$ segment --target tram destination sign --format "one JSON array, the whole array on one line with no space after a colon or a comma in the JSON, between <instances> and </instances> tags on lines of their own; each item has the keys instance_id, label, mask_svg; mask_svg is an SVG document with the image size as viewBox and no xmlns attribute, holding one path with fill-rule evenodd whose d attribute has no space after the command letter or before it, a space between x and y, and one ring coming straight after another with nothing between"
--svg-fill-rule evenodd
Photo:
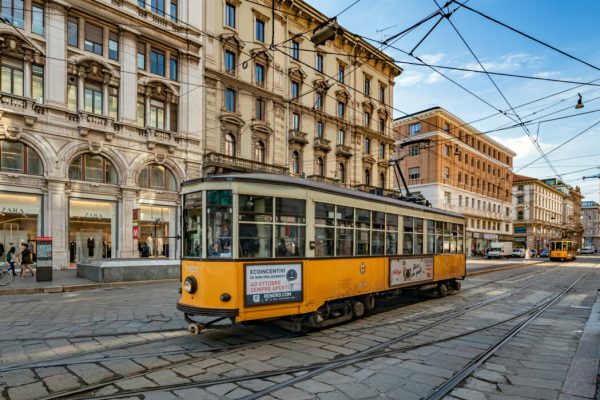
<instances>
[{"instance_id":1,"label":"tram destination sign","mask_svg":"<svg viewBox=\"0 0 600 400\"><path fill-rule=\"evenodd\" d=\"M296 302L302 301L303 297L303 286L302 263L290 263L288 264L254 264L245 266L245 306L255 306L279 303Z\"/></svg>"},{"instance_id":2,"label":"tram destination sign","mask_svg":"<svg viewBox=\"0 0 600 400\"><path fill-rule=\"evenodd\" d=\"M390 286L395 286L429 281L433 279L433 258L430 257L426 258L390 258L390 265L389 278Z\"/></svg>"}]
</instances>

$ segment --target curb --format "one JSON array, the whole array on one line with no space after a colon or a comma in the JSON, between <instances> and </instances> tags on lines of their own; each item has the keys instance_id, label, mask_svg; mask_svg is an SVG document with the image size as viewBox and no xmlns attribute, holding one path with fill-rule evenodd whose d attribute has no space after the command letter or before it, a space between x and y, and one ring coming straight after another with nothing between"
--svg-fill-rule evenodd
<instances>
[{"instance_id":1,"label":"curb","mask_svg":"<svg viewBox=\"0 0 600 400\"><path fill-rule=\"evenodd\" d=\"M119 287L128 286L147 285L174 282L179 282L179 279L174 278L172 279L149 280L141 281L113 282L109 283L98 283L74 285L60 285L43 287L27 288L12 288L0 289L0 296L5 295L34 294L43 294L62 293L96 289L110 287Z\"/></svg>"},{"instance_id":2,"label":"curb","mask_svg":"<svg viewBox=\"0 0 600 400\"><path fill-rule=\"evenodd\" d=\"M502 266L498 266L498 268L484 269L483 269L479 271L475 271L468 273L467 272L467 276L474 276L500 271L513 269L526 266L542 264L547 262L549 261L536 261L534 262L514 264L506 264Z\"/></svg>"}]
</instances>

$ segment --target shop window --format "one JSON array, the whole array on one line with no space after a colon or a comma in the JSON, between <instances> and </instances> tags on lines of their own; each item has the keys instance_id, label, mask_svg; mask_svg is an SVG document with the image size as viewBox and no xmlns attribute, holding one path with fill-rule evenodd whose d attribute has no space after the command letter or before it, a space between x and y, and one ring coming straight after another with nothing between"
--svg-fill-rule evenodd
<instances>
[{"instance_id":1,"label":"shop window","mask_svg":"<svg viewBox=\"0 0 600 400\"><path fill-rule=\"evenodd\" d=\"M19 243L25 243L30 239L40 236L42 210L41 206L42 202L42 195L21 194L3 191L0 195L0 203L2 210L0 214L0 242L4 247L4 253L2 259L2 267L4 267L5 256L13 246L15 251L20 250Z\"/></svg>"},{"instance_id":2,"label":"shop window","mask_svg":"<svg viewBox=\"0 0 600 400\"><path fill-rule=\"evenodd\" d=\"M1 17L8 22L16 27L23 29L24 27L24 0L3 0L1 7Z\"/></svg>"},{"instance_id":3,"label":"shop window","mask_svg":"<svg viewBox=\"0 0 600 400\"><path fill-rule=\"evenodd\" d=\"M5 141L0 141L0 171L26 174L33 175L43 175L43 169L41 159L37 153L27 145L20 142Z\"/></svg>"},{"instance_id":4,"label":"shop window","mask_svg":"<svg viewBox=\"0 0 600 400\"><path fill-rule=\"evenodd\" d=\"M44 35L44 9L43 5L32 3L32 19L31 23L32 23L31 29L34 34Z\"/></svg>"},{"instance_id":5,"label":"shop window","mask_svg":"<svg viewBox=\"0 0 600 400\"><path fill-rule=\"evenodd\" d=\"M115 169L111 162L101 155L89 154L84 154L76 157L71 163L69 169L69 178L73 180L77 180L101 183L117 184L117 174Z\"/></svg>"},{"instance_id":6,"label":"shop window","mask_svg":"<svg viewBox=\"0 0 600 400\"><path fill-rule=\"evenodd\" d=\"M3 92L19 96L23 96L24 92L24 80L23 63L19 61L9 59L3 57L1 60L1 72L0 91Z\"/></svg>"},{"instance_id":7,"label":"shop window","mask_svg":"<svg viewBox=\"0 0 600 400\"><path fill-rule=\"evenodd\" d=\"M85 31L84 50L100 55L104 54L103 53L103 28L86 22L85 25Z\"/></svg>"},{"instance_id":8,"label":"shop window","mask_svg":"<svg viewBox=\"0 0 600 400\"><path fill-rule=\"evenodd\" d=\"M173 234L175 227L176 207L153 206L149 206L141 204L140 210L138 249L141 257L169 257L177 244Z\"/></svg>"},{"instance_id":9,"label":"shop window","mask_svg":"<svg viewBox=\"0 0 600 400\"><path fill-rule=\"evenodd\" d=\"M73 264L83 259L92 259L111 258L114 256L113 251L113 245L116 234L116 216L117 208L115 202L94 200L69 199L69 246L70 260Z\"/></svg>"},{"instance_id":10,"label":"shop window","mask_svg":"<svg viewBox=\"0 0 600 400\"><path fill-rule=\"evenodd\" d=\"M159 165L149 165L140 172L138 179L138 186L140 187L152 189L173 191L177 191L177 181L173 173L169 169Z\"/></svg>"}]
</instances>

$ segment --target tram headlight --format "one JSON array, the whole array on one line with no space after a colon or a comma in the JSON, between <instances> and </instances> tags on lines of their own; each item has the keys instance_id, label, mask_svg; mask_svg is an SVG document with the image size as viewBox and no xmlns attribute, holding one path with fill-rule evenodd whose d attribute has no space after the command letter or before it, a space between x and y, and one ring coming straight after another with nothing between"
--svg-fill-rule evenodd
<instances>
[{"instance_id":1,"label":"tram headlight","mask_svg":"<svg viewBox=\"0 0 600 400\"><path fill-rule=\"evenodd\" d=\"M197 288L197 283L196 279L192 276L188 276L184 281L183 287L186 292L190 294L192 294L196 292Z\"/></svg>"}]
</instances>

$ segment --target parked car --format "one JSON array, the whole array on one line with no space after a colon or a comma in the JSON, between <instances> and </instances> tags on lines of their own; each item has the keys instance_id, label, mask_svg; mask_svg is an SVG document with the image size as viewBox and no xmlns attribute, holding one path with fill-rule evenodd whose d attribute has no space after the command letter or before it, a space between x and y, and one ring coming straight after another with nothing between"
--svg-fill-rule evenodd
<instances>
[{"instance_id":1,"label":"parked car","mask_svg":"<svg viewBox=\"0 0 600 400\"><path fill-rule=\"evenodd\" d=\"M517 257L524 258L525 256L526 251L524 248L520 248L518 249L514 249L512 252L512 257Z\"/></svg>"},{"instance_id":2,"label":"parked car","mask_svg":"<svg viewBox=\"0 0 600 400\"><path fill-rule=\"evenodd\" d=\"M594 252L594 251L593 247L582 247L580 250L580 254L593 254Z\"/></svg>"},{"instance_id":3,"label":"parked car","mask_svg":"<svg viewBox=\"0 0 600 400\"><path fill-rule=\"evenodd\" d=\"M537 257L538 255L538 253L536 249L530 249L531 255L531 257Z\"/></svg>"},{"instance_id":4,"label":"parked car","mask_svg":"<svg viewBox=\"0 0 600 400\"><path fill-rule=\"evenodd\" d=\"M539 256L542 257L547 257L545 258L549 257L549 250L547 249L542 249L540 252Z\"/></svg>"}]
</instances>

